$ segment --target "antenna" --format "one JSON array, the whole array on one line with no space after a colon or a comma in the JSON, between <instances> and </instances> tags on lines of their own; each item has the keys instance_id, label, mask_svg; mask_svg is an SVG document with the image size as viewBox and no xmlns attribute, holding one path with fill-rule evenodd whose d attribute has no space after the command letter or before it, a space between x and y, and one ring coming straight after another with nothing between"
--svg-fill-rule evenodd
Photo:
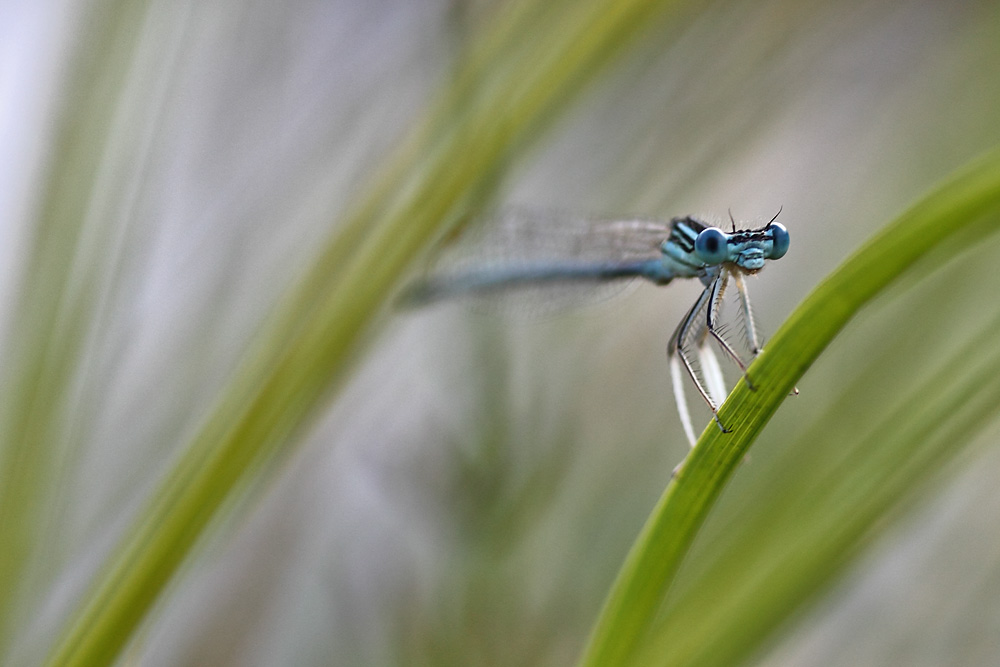
<instances>
[{"instance_id":1,"label":"antenna","mask_svg":"<svg viewBox=\"0 0 1000 667\"><path fill-rule=\"evenodd\" d=\"M779 211L773 217L766 226L765 229L769 228L774 221L775 221L782 211L784 205L780 205L782 206L779 206Z\"/></svg>"}]
</instances>

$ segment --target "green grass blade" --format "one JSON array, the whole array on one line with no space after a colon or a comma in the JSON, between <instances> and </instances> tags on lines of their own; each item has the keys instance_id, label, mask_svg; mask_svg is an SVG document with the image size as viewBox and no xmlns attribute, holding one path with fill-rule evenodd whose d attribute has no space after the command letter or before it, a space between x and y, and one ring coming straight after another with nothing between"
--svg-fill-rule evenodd
<instances>
[{"instance_id":1,"label":"green grass blade","mask_svg":"<svg viewBox=\"0 0 1000 667\"><path fill-rule=\"evenodd\" d=\"M437 106L355 206L293 291L279 305L229 388L223 394L204 425L107 562L50 656L50 665L101 665L114 659L223 507L258 477L269 460L293 447L295 435L305 426L349 370L410 265L446 227L488 198L507 164L604 65L674 3L664 1L633 0L614 2L517 3L478 44Z\"/></svg>"},{"instance_id":2,"label":"green grass blade","mask_svg":"<svg viewBox=\"0 0 1000 667\"><path fill-rule=\"evenodd\" d=\"M650 633L651 640L644 647L640 663L719 665L734 664L745 658L789 615L796 605L831 581L863 545L871 528L905 497L920 489L919 483L942 469L942 461L955 454L995 415L1000 396L1000 319L995 318L924 381L910 388L899 404L859 441L848 446L849 453L840 464L803 472L791 488L761 501L746 524L739 524L732 539L719 546L719 557L691 580L685 580L684 591L672 599ZM809 444L822 447L817 432L810 428Z\"/></svg>"},{"instance_id":3,"label":"green grass blade","mask_svg":"<svg viewBox=\"0 0 1000 667\"><path fill-rule=\"evenodd\" d=\"M856 312L915 263L934 251L939 260L944 253L956 254L966 245L949 239L971 240L963 233L974 227L981 234L1000 227L1000 150L993 151L964 169L893 222L819 285L788 319L749 370L757 389L753 392L741 381L720 410L720 418L733 433L723 434L711 423L676 478L669 484L629 554L606 601L581 662L588 665L624 664L631 658L646 635L688 549L727 481L761 430L812 363Z\"/></svg>"},{"instance_id":4,"label":"green grass blade","mask_svg":"<svg viewBox=\"0 0 1000 667\"><path fill-rule=\"evenodd\" d=\"M132 74L131 62L146 10L142 3L103 2L101 9L110 19L89 35L95 44L78 56L68 77L67 102L45 170L47 179L14 308L11 330L7 332L0 423L0 615L0 655L4 655L23 611L21 593L32 576L33 551L43 538L54 484L66 453L63 447L72 384L86 346L90 312L98 300L105 267L96 260L117 222L106 210L108 192L101 187L108 180L129 181L109 175L125 169L113 147L116 130L114 115L122 113L123 93Z\"/></svg>"}]
</instances>

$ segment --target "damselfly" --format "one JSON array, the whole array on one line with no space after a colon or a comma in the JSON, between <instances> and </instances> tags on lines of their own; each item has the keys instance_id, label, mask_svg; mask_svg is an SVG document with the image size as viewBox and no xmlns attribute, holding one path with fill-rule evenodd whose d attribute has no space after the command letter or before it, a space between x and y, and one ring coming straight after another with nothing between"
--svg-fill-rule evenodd
<instances>
[{"instance_id":1,"label":"damselfly","mask_svg":"<svg viewBox=\"0 0 1000 667\"><path fill-rule=\"evenodd\" d=\"M731 280L739 293L738 311L750 356L755 357L761 350L744 278L761 270L767 261L783 257L789 248L789 235L784 226L776 222L777 215L761 228L737 230L733 217L731 233L691 216L674 218L668 223L639 220L597 220L515 208L504 213L487 226L492 236L481 245L503 245L507 260L499 263L474 259L461 268L434 275L412 285L403 298L410 303L421 303L464 294L490 292L512 288L586 282L606 282L640 277L660 286L681 278L698 278L705 288L675 330L667 347L674 394L682 426L692 447L696 440L683 388L683 374L688 375L708 405L719 428L727 432L717 413L726 393L721 368L711 346L713 342L746 373L746 365L719 324L720 307L726 287Z\"/></svg>"}]
</instances>

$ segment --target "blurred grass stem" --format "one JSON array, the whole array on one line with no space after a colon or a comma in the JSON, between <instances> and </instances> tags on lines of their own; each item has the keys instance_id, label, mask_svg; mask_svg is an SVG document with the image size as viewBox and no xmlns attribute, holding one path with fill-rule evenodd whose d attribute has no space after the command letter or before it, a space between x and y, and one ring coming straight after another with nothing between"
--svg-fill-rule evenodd
<instances>
[{"instance_id":1,"label":"blurred grass stem","mask_svg":"<svg viewBox=\"0 0 1000 667\"><path fill-rule=\"evenodd\" d=\"M586 2L516 2L471 49L443 96L351 211L292 292L277 307L237 375L202 427L99 574L48 660L53 665L100 665L114 660L220 510L239 491L257 479L265 463L294 446L294 436L306 425L353 364L393 291L416 259L443 231L489 200L508 164L607 63L674 4L666 1L630 0L613 3L590 0Z\"/></svg>"}]
</instances>

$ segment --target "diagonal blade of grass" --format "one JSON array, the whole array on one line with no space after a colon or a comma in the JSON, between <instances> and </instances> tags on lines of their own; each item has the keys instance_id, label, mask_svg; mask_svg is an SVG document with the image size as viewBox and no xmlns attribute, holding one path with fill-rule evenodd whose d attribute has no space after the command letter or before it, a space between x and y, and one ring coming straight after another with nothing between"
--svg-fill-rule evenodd
<instances>
[{"instance_id":1,"label":"diagonal blade of grass","mask_svg":"<svg viewBox=\"0 0 1000 667\"><path fill-rule=\"evenodd\" d=\"M860 550L871 527L915 487L941 469L942 458L960 451L996 412L1000 390L1000 320L994 319L974 338L939 365L937 372L909 390L903 400L856 444L850 443L852 455L837 466L805 474L794 494L785 493L764 501L723 554L693 582L685 582L685 592L669 602L669 610L656 622L639 663L719 665L734 664L747 657L796 605L836 576L846 562L845 555ZM836 438L837 429L828 423L827 437Z\"/></svg>"},{"instance_id":2,"label":"diagonal blade of grass","mask_svg":"<svg viewBox=\"0 0 1000 667\"><path fill-rule=\"evenodd\" d=\"M963 169L889 225L822 282L793 313L749 370L757 390L752 391L741 381L720 410L720 418L733 432L724 435L711 423L677 475L668 486L630 552L606 600L581 661L586 665L626 664L649 629L677 569L726 482L770 417L816 358L861 307L905 272L907 268L933 251L941 251L941 242L988 218L988 230L995 231L1000 224L1000 150L994 150ZM946 243L947 250L956 254L964 246Z\"/></svg>"},{"instance_id":3,"label":"diagonal blade of grass","mask_svg":"<svg viewBox=\"0 0 1000 667\"><path fill-rule=\"evenodd\" d=\"M640 663L725 665L738 663L773 635L788 628L783 624L810 597L821 593L868 543L895 523L887 520L909 506L909 499L934 492L936 480L952 469L945 465L978 440L977 433L997 413L988 398L991 381L984 381L967 402L960 396L982 379L982 367L997 363L997 307L985 316L977 313L977 337L964 330L973 320L954 311L940 312L957 304L960 310L990 311L992 303L971 289L1000 240L994 236L936 269L940 261L920 261L897 286L881 294L868 322L836 342L823 364L828 372L856 358L864 361L836 399L830 393L836 385L823 383L823 414L806 422L796 418L795 440L776 444L767 457L769 464L740 480L740 488L724 495L697 537L642 648ZM987 230L974 225L964 228L968 239L983 239ZM865 335L879 321L883 326Z\"/></svg>"},{"instance_id":4,"label":"diagonal blade of grass","mask_svg":"<svg viewBox=\"0 0 1000 667\"><path fill-rule=\"evenodd\" d=\"M470 43L486 45L471 54L427 122L418 128L346 219L339 234L322 249L298 286L278 305L243 366L181 458L107 562L49 658L50 664L104 664L114 659L223 506L258 476L265 463L292 446L294 433L305 425L350 367L392 293L412 262L445 228L488 197L505 167L608 62L674 4L665 0L627 0L616 2L562 2L557 12L547 7L529 27L534 39L524 39L522 9L545 3L516 3L512 21L498 21L496 31Z\"/></svg>"},{"instance_id":5,"label":"diagonal blade of grass","mask_svg":"<svg viewBox=\"0 0 1000 667\"><path fill-rule=\"evenodd\" d=\"M94 41L89 49L82 49L67 72L66 107L52 125L53 143L45 165L44 186L34 224L27 232L30 238L12 312L5 324L0 436L0 657L16 638L16 627L29 612L22 593L32 586L38 544L45 541L45 528L52 506L53 486L66 457L66 431L73 382L86 356L87 335L108 267L95 262L103 243L111 244L119 223L107 210L133 181L118 176L126 160L115 143L125 133L133 142L135 136L116 127L129 112L127 89L140 81L141 58L136 55L148 14L145 4L103 0L93 9L109 18L86 36ZM137 165L129 161L127 169L137 171Z\"/></svg>"}]
</instances>

